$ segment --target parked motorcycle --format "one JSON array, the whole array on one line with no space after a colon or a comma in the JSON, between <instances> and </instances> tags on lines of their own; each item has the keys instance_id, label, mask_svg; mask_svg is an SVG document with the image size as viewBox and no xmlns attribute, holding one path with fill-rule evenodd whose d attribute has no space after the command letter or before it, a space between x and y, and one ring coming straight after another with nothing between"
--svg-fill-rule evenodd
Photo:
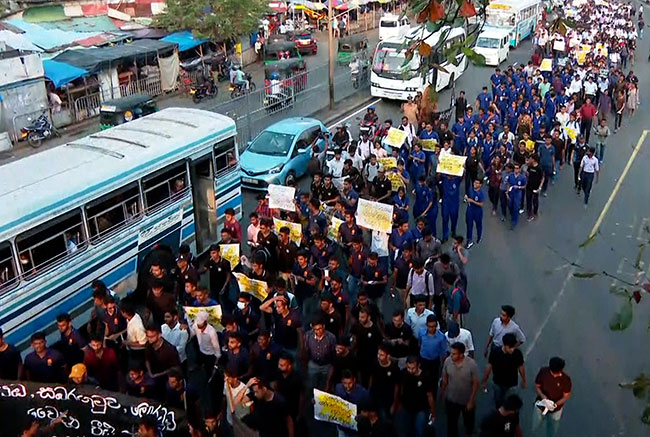
<instances>
[{"instance_id":1,"label":"parked motorcycle","mask_svg":"<svg viewBox=\"0 0 650 437\"><path fill-rule=\"evenodd\" d=\"M216 98L218 94L218 87L214 84L212 80L208 80L200 84L196 87L192 87L189 92L192 97L193 102L196 104L200 103L202 99L211 98Z\"/></svg>"},{"instance_id":2,"label":"parked motorcycle","mask_svg":"<svg viewBox=\"0 0 650 437\"><path fill-rule=\"evenodd\" d=\"M369 77L369 71L368 73L369 66L367 60L356 59L349 64L351 71L352 84L355 89L358 89L363 82L367 82Z\"/></svg>"},{"instance_id":3,"label":"parked motorcycle","mask_svg":"<svg viewBox=\"0 0 650 437\"><path fill-rule=\"evenodd\" d=\"M241 85L232 83L229 85L229 89L231 92L231 96L230 94L231 99L234 99L244 95L248 92L254 92L256 89L256 84L252 81L252 77L250 73L245 73L245 77L249 84L248 91L242 83Z\"/></svg>"},{"instance_id":4,"label":"parked motorcycle","mask_svg":"<svg viewBox=\"0 0 650 437\"><path fill-rule=\"evenodd\" d=\"M42 141L48 139L53 136L59 136L59 134L51 123L47 114L47 110L44 110L40 116L28 126L21 128L21 139L27 140L31 147L38 148L42 145ZM31 122L32 118L26 119Z\"/></svg>"}]
</instances>

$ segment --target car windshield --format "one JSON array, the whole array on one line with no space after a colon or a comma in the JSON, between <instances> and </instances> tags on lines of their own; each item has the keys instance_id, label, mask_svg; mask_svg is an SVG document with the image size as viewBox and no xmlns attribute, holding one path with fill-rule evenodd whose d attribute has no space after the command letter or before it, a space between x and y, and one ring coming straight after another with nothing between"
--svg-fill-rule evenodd
<instances>
[{"instance_id":1,"label":"car windshield","mask_svg":"<svg viewBox=\"0 0 650 437\"><path fill-rule=\"evenodd\" d=\"M303 40L310 40L312 38L311 34L301 34L296 36L296 39Z\"/></svg>"},{"instance_id":2,"label":"car windshield","mask_svg":"<svg viewBox=\"0 0 650 437\"><path fill-rule=\"evenodd\" d=\"M384 27L391 28L397 27L398 25L397 21L381 21L380 23L380 27Z\"/></svg>"},{"instance_id":3,"label":"car windshield","mask_svg":"<svg viewBox=\"0 0 650 437\"><path fill-rule=\"evenodd\" d=\"M285 156L288 154L295 136L290 134L286 134L267 131L264 131L252 142L248 149L251 152L264 155L279 156Z\"/></svg>"},{"instance_id":4,"label":"car windshield","mask_svg":"<svg viewBox=\"0 0 650 437\"><path fill-rule=\"evenodd\" d=\"M410 63L404 66L406 50L403 48L401 43L382 44L378 49L373 60L373 70L378 76L387 78L408 80L417 74L418 64L418 55L414 56Z\"/></svg>"},{"instance_id":5,"label":"car windshield","mask_svg":"<svg viewBox=\"0 0 650 437\"><path fill-rule=\"evenodd\" d=\"M490 11L486 17L486 24L491 26L502 27L510 27L515 25L515 14L507 12L498 12Z\"/></svg>"},{"instance_id":6,"label":"car windshield","mask_svg":"<svg viewBox=\"0 0 650 437\"><path fill-rule=\"evenodd\" d=\"M482 48L495 49L499 48L499 44L500 40L495 38L479 37L476 44L476 47Z\"/></svg>"}]
</instances>

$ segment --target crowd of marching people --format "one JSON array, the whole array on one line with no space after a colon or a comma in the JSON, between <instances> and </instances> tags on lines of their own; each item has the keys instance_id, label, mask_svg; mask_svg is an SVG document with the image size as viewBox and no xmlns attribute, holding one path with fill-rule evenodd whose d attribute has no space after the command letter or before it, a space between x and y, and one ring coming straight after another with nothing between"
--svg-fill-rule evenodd
<instances>
[{"instance_id":1,"label":"crowd of marching people","mask_svg":"<svg viewBox=\"0 0 650 437\"><path fill-rule=\"evenodd\" d=\"M634 5L576 0L563 8L580 26L563 30L542 22L534 35L532 60L525 65L495 70L475 100L460 92L450 121L437 116L425 94L404 103L400 122L380 121L372 106L363 120L371 126L354 141L346 126L340 126L322 151L315 144L310 169L313 177L308 191L296 188L295 211L273 210L263 194L244 231L232 210L227 210L220 242L209 248L207 260L199 262L185 245L174 253L161 246L140 275L137 293L121 301L100 280L93 284L94 313L84 332L73 327L68 313L56 318L62 340L50 348L42 332L31 337L32 352L24 358L0 337L0 378L90 385L163 401L167 406L186 410L192 436L230 436L254 430L262 437L314 435L313 389L333 394L358 406L357 430L337 425L338 436L426 436L438 428L442 411L448 437L458 437L461 415L466 436L479 429L482 436L521 436L521 391L529 385L521 347L527 338L515 320L515 308L504 301L479 347L463 320L470 311L469 249L482 240L484 209L516 229L521 213L530 221L538 219L541 196L546 198L559 173L571 167L575 191L586 204L604 162L608 143L639 105L639 81L633 71L637 41L645 26L642 7L636 12ZM533 384L537 400L533 409L533 428L544 426L547 437L556 434L564 406L571 394L571 382L562 359L554 356L537 373ZM359 198L393 205L393 228L386 245L355 222ZM239 290L234 271L268 284L268 295L263 298ZM439 173L436 168L446 154L466 157L461 177ZM251 253L234 266L222 256L223 244L238 244ZM476 423L475 407L480 391L490 389L492 411ZM407 132L400 148L383 148L390 127ZM301 224L303 234L297 242L289 226L276 226L273 218ZM466 239L456 231L463 202L467 227ZM223 316L215 322L204 308L219 305ZM183 307L199 308L192 321L183 315ZM380 162L394 156L395 167L387 168ZM488 359L481 373L477 364L480 355ZM343 221L332 234L333 217Z\"/></svg>"}]
</instances>

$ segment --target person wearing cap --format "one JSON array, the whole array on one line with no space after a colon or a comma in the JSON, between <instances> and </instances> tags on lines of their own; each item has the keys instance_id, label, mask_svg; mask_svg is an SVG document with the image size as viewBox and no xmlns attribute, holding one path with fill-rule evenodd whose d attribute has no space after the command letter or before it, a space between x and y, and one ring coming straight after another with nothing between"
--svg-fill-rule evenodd
<instances>
[{"instance_id":1,"label":"person wearing cap","mask_svg":"<svg viewBox=\"0 0 650 437\"><path fill-rule=\"evenodd\" d=\"M228 287L231 277L231 267L230 262L224 259L221 255L219 244L212 244L209 249L209 257L206 261L201 273L209 272L209 282L210 296L214 299L218 299L225 313L234 309L234 305L230 300L228 296Z\"/></svg>"},{"instance_id":2,"label":"person wearing cap","mask_svg":"<svg viewBox=\"0 0 650 437\"><path fill-rule=\"evenodd\" d=\"M384 167L380 166L377 171L377 176L374 181L372 185L371 193L371 198L375 201L383 203L387 203L389 198L392 193L392 184L390 180L386 177Z\"/></svg>"},{"instance_id":3,"label":"person wearing cap","mask_svg":"<svg viewBox=\"0 0 650 437\"><path fill-rule=\"evenodd\" d=\"M213 373L215 364L221 356L221 348L215 328L208 323L209 315L205 310L200 310L196 316L190 330L190 338L196 337L199 348L199 353L197 359L197 364L203 368L205 373L206 378L210 378Z\"/></svg>"},{"instance_id":4,"label":"person wearing cap","mask_svg":"<svg viewBox=\"0 0 650 437\"><path fill-rule=\"evenodd\" d=\"M199 282L199 275L198 271L191 263L190 254L183 253L179 253L176 259L177 266L176 277L177 286L176 289L176 297L182 296L185 290L185 283L189 281Z\"/></svg>"},{"instance_id":5,"label":"person wearing cap","mask_svg":"<svg viewBox=\"0 0 650 437\"><path fill-rule=\"evenodd\" d=\"M447 326L448 330L445 334L449 345L453 344L457 342L464 344L465 348L465 355L469 357L474 358L474 353L475 349L471 332L467 329L459 327L461 326L455 321L451 320L447 322Z\"/></svg>"}]
</instances>

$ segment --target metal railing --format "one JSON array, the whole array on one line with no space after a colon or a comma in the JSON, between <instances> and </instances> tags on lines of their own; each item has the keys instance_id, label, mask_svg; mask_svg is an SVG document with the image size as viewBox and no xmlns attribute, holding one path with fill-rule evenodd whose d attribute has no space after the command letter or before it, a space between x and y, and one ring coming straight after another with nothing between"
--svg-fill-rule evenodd
<instances>
[{"instance_id":1,"label":"metal railing","mask_svg":"<svg viewBox=\"0 0 650 437\"><path fill-rule=\"evenodd\" d=\"M80 121L99 115L99 109L101 105L101 93L99 92L83 96L73 100L74 117L78 121Z\"/></svg>"},{"instance_id":2,"label":"metal railing","mask_svg":"<svg viewBox=\"0 0 650 437\"><path fill-rule=\"evenodd\" d=\"M329 103L329 93L328 80L329 68L327 64L285 79L278 84L260 87L255 91L232 100L216 104L202 106L203 108L229 116L237 122L238 142L241 152L253 138L270 125L285 118L292 117L309 116L327 107ZM369 90L369 74L360 76L357 84L353 83L350 68L344 68L337 71L334 78L334 90L335 102L338 102L358 92L365 93Z\"/></svg>"},{"instance_id":3,"label":"metal railing","mask_svg":"<svg viewBox=\"0 0 650 437\"><path fill-rule=\"evenodd\" d=\"M123 97L129 96L135 94L147 94L151 96L155 96L163 94L161 81L160 77L148 77L130 82L119 86L120 90L120 95Z\"/></svg>"}]
</instances>

